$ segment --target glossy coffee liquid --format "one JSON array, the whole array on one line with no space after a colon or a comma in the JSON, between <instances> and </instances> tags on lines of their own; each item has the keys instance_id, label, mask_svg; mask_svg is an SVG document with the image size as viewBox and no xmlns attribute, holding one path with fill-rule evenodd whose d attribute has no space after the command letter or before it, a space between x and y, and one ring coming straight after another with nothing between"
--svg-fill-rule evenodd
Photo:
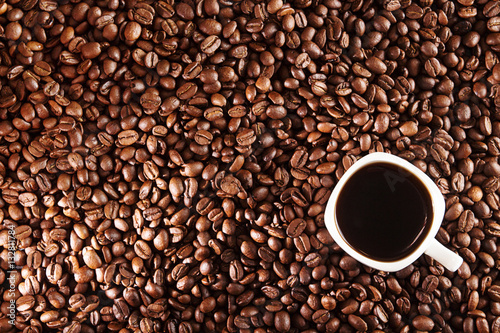
<instances>
[{"instance_id":1,"label":"glossy coffee liquid","mask_svg":"<svg viewBox=\"0 0 500 333\"><path fill-rule=\"evenodd\" d=\"M413 252L421 243L429 231L433 218L431 197L424 185L416 176L394 165L386 163L373 163L359 170L347 181L340 193L337 201L336 214L337 220L341 234L348 244L359 252L370 258L381 261L393 261L401 259Z\"/></svg>"}]
</instances>

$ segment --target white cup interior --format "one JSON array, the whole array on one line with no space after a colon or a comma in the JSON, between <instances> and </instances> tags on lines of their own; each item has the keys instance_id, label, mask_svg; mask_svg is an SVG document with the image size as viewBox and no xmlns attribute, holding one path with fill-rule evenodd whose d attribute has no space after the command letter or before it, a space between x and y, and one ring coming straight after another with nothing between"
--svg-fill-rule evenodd
<instances>
[{"instance_id":1,"label":"white cup interior","mask_svg":"<svg viewBox=\"0 0 500 333\"><path fill-rule=\"evenodd\" d=\"M423 172L412 164L405 160L396 156L386 153L380 153L376 152L368 155L360 159L350 167L336 185L329 199L325 212L325 224L336 243L345 251L360 262L376 269L391 272L400 270L408 266L421 256L434 240L439 229L445 212L445 201L439 189L429 177ZM428 229L427 234L418 247L410 254L398 260L392 261L381 261L373 259L354 249L343 237L338 225L336 215L337 200L341 191L352 175L368 165L382 162L394 165L416 176L425 186L431 198L433 215L430 228Z\"/></svg>"}]
</instances>

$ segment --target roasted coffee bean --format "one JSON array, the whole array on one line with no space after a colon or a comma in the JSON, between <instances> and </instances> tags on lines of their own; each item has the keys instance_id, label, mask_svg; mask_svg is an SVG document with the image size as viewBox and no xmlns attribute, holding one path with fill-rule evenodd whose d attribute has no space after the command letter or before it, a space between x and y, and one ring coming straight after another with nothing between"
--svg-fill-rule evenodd
<instances>
[{"instance_id":1,"label":"roasted coffee bean","mask_svg":"<svg viewBox=\"0 0 500 333\"><path fill-rule=\"evenodd\" d=\"M414 327L419 330L428 331L432 330L435 324L432 318L427 317L422 315L420 315L413 318L412 323L413 327Z\"/></svg>"},{"instance_id":2,"label":"roasted coffee bean","mask_svg":"<svg viewBox=\"0 0 500 333\"><path fill-rule=\"evenodd\" d=\"M274 321L274 325L278 332L285 332L289 330L290 330L291 324L291 319L289 313L285 311L280 311L275 314Z\"/></svg>"},{"instance_id":3,"label":"roasted coffee bean","mask_svg":"<svg viewBox=\"0 0 500 333\"><path fill-rule=\"evenodd\" d=\"M487 289L488 296L493 300L496 301L500 300L500 287L496 285L494 285Z\"/></svg>"},{"instance_id":4,"label":"roasted coffee bean","mask_svg":"<svg viewBox=\"0 0 500 333\"><path fill-rule=\"evenodd\" d=\"M294 168L300 168L304 166L307 162L309 155L307 151L303 149L299 149L295 151L290 160L290 165Z\"/></svg>"},{"instance_id":5,"label":"roasted coffee bean","mask_svg":"<svg viewBox=\"0 0 500 333\"><path fill-rule=\"evenodd\" d=\"M219 37L215 35L210 35L212 36L209 36L201 43L200 48L201 51L207 54L213 54L220 47L221 43L221 41Z\"/></svg>"},{"instance_id":6,"label":"roasted coffee bean","mask_svg":"<svg viewBox=\"0 0 500 333\"><path fill-rule=\"evenodd\" d=\"M293 238L296 237L300 236L305 229L306 229L307 225L306 221L303 219L297 218L292 221L289 225L286 230L288 236Z\"/></svg>"},{"instance_id":7,"label":"roasted coffee bean","mask_svg":"<svg viewBox=\"0 0 500 333\"><path fill-rule=\"evenodd\" d=\"M177 97L182 100L186 100L189 99L195 95L198 89L197 85L191 82L188 82L181 86L177 91Z\"/></svg>"},{"instance_id":8,"label":"roasted coffee bean","mask_svg":"<svg viewBox=\"0 0 500 333\"><path fill-rule=\"evenodd\" d=\"M362 332L367 331L368 327L366 322L360 317L353 314L350 314L348 317L349 324L357 330Z\"/></svg>"},{"instance_id":9,"label":"roasted coffee bean","mask_svg":"<svg viewBox=\"0 0 500 333\"><path fill-rule=\"evenodd\" d=\"M132 130L125 130L127 131L123 131L118 134L118 143L124 146L128 146L133 144L139 139L139 135L136 131Z\"/></svg>"}]
</instances>

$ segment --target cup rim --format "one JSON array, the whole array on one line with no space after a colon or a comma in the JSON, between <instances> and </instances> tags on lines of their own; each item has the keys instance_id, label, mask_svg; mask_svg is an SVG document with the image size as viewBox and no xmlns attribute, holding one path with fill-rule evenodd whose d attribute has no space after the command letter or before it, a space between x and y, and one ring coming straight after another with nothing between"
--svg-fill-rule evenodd
<instances>
[{"instance_id":1,"label":"cup rim","mask_svg":"<svg viewBox=\"0 0 500 333\"><path fill-rule=\"evenodd\" d=\"M324 215L325 225L336 243L346 252L351 256L360 262L373 268L384 271L393 272L405 268L414 262L423 254L437 234L441 225L445 210L445 202L441 192L435 183L425 173L409 162L397 156L388 153L377 152L366 155L353 164L344 174L336 185L328 200ZM352 175L362 168L371 164L382 162L396 165L413 174L423 183L429 193L432 202L433 216L430 227L425 237L417 248L412 252L406 256L398 260L392 261L381 261L373 259L359 252L350 245L344 238L340 232L335 213L337 205L337 200L340 192Z\"/></svg>"}]
</instances>

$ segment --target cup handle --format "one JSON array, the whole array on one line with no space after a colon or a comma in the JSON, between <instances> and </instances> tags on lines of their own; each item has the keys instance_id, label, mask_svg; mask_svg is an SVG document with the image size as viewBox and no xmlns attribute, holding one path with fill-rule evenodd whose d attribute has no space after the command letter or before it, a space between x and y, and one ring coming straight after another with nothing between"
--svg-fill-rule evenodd
<instances>
[{"instance_id":1,"label":"cup handle","mask_svg":"<svg viewBox=\"0 0 500 333\"><path fill-rule=\"evenodd\" d=\"M447 269L453 272L457 270L461 265L463 263L463 259L457 254L445 247L445 246L435 239L432 239L430 244L428 248L426 249L424 253L435 259Z\"/></svg>"}]
</instances>

